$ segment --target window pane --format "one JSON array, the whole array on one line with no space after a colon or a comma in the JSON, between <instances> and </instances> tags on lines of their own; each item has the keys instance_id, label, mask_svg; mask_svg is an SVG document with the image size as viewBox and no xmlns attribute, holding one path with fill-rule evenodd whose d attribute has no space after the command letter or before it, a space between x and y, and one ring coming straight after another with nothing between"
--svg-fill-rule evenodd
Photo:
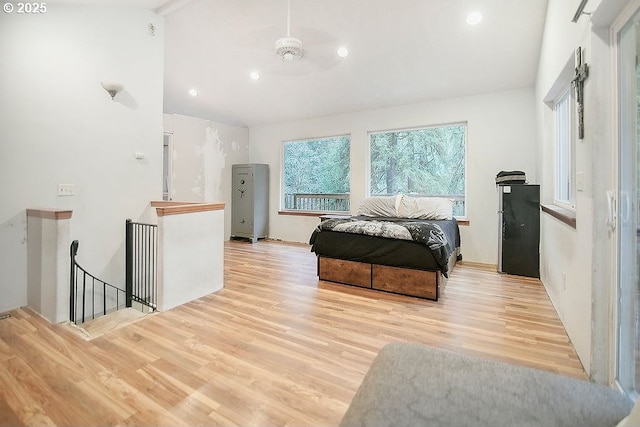
<instances>
[{"instance_id":1,"label":"window pane","mask_svg":"<svg viewBox=\"0 0 640 427\"><path fill-rule=\"evenodd\" d=\"M567 90L556 103L554 108L555 122L556 165L555 184L555 200L563 203L572 204L571 184L572 176L572 154L571 131L571 125L570 94Z\"/></svg>"},{"instance_id":2,"label":"window pane","mask_svg":"<svg viewBox=\"0 0 640 427\"><path fill-rule=\"evenodd\" d=\"M284 209L289 210L318 211L349 211L350 138L349 136L286 142L284 146Z\"/></svg>"},{"instance_id":3,"label":"window pane","mask_svg":"<svg viewBox=\"0 0 640 427\"><path fill-rule=\"evenodd\" d=\"M426 128L404 131L370 133L370 164L371 168L370 183L370 195L390 195L400 193L424 196L444 196L454 199L454 216L465 216L465 160L466 124Z\"/></svg>"}]
</instances>

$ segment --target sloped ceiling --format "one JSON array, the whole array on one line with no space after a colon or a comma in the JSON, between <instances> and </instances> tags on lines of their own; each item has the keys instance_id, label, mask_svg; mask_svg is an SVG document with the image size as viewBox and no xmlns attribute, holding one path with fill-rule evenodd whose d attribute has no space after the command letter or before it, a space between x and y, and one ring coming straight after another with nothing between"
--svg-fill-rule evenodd
<instances>
[{"instance_id":1,"label":"sloped ceiling","mask_svg":"<svg viewBox=\"0 0 640 427\"><path fill-rule=\"evenodd\" d=\"M284 64L274 53L274 41L286 34L287 0L193 0L188 5L166 16L165 111L179 113L248 126L307 118L530 86L534 84L546 10L546 0L291 0L291 34L302 40L305 52L303 60ZM477 26L467 25L465 18L470 11L480 11L484 17ZM350 54L343 60L335 54L340 45L348 47ZM254 70L260 73L260 79L254 82L248 75ZM187 94L190 87L198 90L197 98Z\"/></svg>"},{"instance_id":2,"label":"sloped ceiling","mask_svg":"<svg viewBox=\"0 0 640 427\"><path fill-rule=\"evenodd\" d=\"M291 0L291 35L302 40L305 54L301 61L284 64L274 53L275 40L287 34L287 0L84 0L84 4L103 4L153 9L166 16L164 110L168 113L177 113L239 125L251 126L314 117L533 86L535 79L548 0ZM481 11L483 19L479 25L471 26L465 22L467 13ZM342 60L335 54L338 46L346 46L351 54ZM260 74L260 80L253 80L248 76L253 70ZM188 90L196 88L199 96L190 96ZM57 2L73 2L78 0L51 0Z\"/></svg>"}]
</instances>

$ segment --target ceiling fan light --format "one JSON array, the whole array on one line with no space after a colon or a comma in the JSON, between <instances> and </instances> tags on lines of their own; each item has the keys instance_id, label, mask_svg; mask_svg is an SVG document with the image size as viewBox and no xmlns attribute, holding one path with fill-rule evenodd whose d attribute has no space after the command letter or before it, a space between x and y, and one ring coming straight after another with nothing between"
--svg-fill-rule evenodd
<instances>
[{"instance_id":1,"label":"ceiling fan light","mask_svg":"<svg viewBox=\"0 0 640 427\"><path fill-rule=\"evenodd\" d=\"M302 42L298 39L294 37L282 37L275 42L275 53L282 58L282 60L286 62L290 62L295 59L299 59L303 57Z\"/></svg>"}]
</instances>

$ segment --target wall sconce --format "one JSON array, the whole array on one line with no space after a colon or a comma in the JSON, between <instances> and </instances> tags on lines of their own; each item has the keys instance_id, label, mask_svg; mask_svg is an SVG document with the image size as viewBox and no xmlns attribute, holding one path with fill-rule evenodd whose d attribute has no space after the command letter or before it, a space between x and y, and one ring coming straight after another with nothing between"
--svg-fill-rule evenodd
<instances>
[{"instance_id":1,"label":"wall sconce","mask_svg":"<svg viewBox=\"0 0 640 427\"><path fill-rule=\"evenodd\" d=\"M102 87L108 92L112 99L113 100L116 95L124 89L124 86L121 84L113 82L101 82Z\"/></svg>"}]
</instances>

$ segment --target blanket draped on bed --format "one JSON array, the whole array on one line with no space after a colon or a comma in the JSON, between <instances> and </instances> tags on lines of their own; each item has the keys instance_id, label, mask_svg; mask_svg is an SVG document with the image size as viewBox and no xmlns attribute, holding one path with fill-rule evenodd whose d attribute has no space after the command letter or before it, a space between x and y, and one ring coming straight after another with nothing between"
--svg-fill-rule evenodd
<instances>
[{"instance_id":1,"label":"blanket draped on bed","mask_svg":"<svg viewBox=\"0 0 640 427\"><path fill-rule=\"evenodd\" d=\"M318 233L322 231L329 231L368 235L372 236L412 241L427 246L432 253L442 273L447 277L449 257L453 251L454 244L449 242L445 233L437 223L423 220L397 220L391 221L365 220L355 217L347 219L329 219L321 222L311 236L310 243L313 244Z\"/></svg>"}]
</instances>

